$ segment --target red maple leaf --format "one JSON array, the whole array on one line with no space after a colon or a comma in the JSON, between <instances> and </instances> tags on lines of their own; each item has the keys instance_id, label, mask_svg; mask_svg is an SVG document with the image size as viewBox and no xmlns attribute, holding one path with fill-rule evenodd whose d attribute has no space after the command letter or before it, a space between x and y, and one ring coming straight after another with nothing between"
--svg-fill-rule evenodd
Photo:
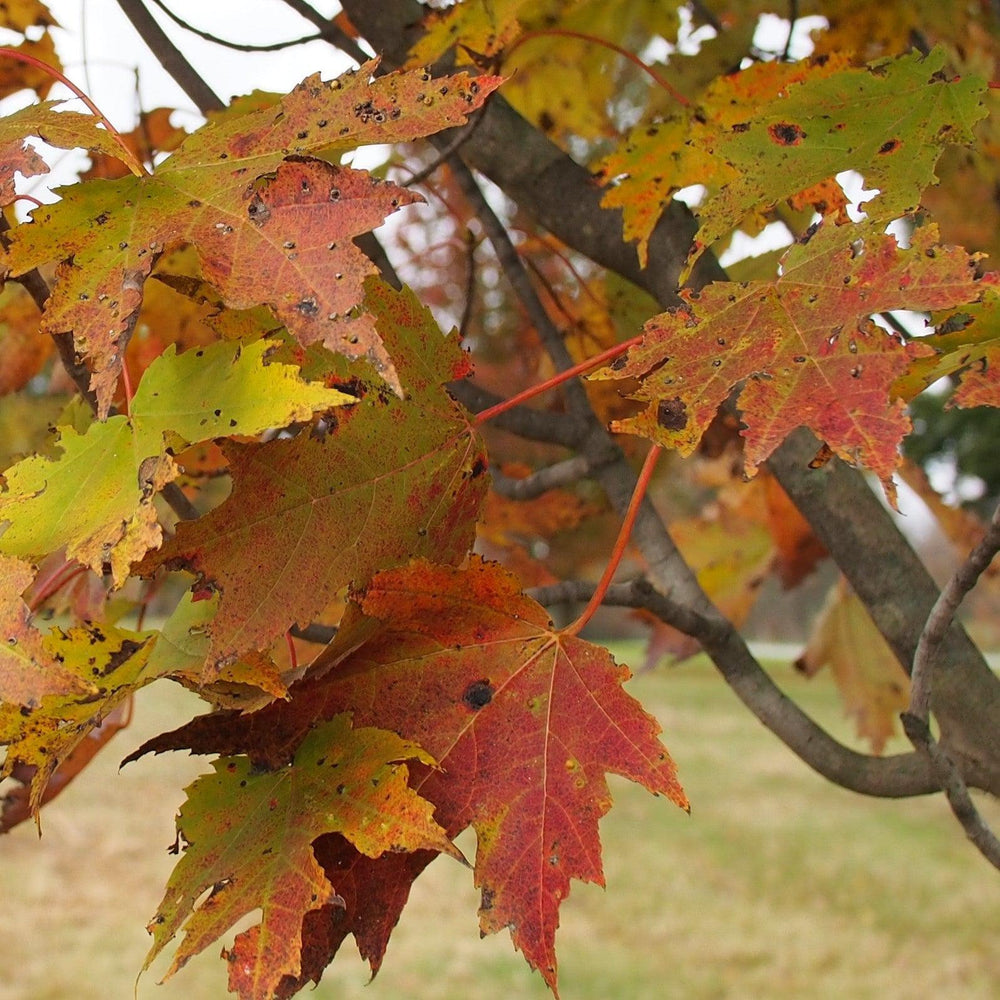
<instances>
[{"instance_id":1,"label":"red maple leaf","mask_svg":"<svg viewBox=\"0 0 1000 1000\"><path fill-rule=\"evenodd\" d=\"M810 427L840 457L866 465L887 482L897 463L897 445L910 426L902 399L893 399L892 385L911 360L930 350L915 342L907 343L870 322L871 315L893 309L944 309L976 301L999 280L997 274L977 275L977 257L962 250L938 245L936 227L929 225L915 230L909 249L900 249L894 237L870 226L847 230L826 224L784 257L782 274L773 281L715 282L700 292L681 292L686 303L647 322L643 342L620 361L596 374L601 379L641 378L635 397L650 402L641 415L614 423L613 428L642 435L690 454L729 393L743 382L738 401L743 415L747 472L751 473L798 426Z\"/></svg>"},{"instance_id":2,"label":"red maple leaf","mask_svg":"<svg viewBox=\"0 0 1000 1000\"><path fill-rule=\"evenodd\" d=\"M556 965L554 942L559 907L575 878L604 885L597 823L613 804L604 774L618 773L687 808L673 762L657 737L659 726L621 686L630 674L603 649L553 629L543 608L519 592L515 580L498 566L474 558L466 570L421 563L379 574L345 618L336 640L311 668L312 678L291 691L292 700L246 716L216 715L146 743L140 752L186 747L197 752L245 752L262 766L274 767L289 759L316 721L350 710L357 725L379 725L422 745L441 765L440 772L413 764L410 781L419 794L435 805L435 816L451 838L471 824L479 837L474 879L482 894L480 921L484 934L509 927L515 944L555 991ZM388 877L375 861L369 876L376 899L398 898L425 864L399 867ZM394 918L364 940L376 969ZM364 931L364 916L349 905L344 918L353 932ZM344 935L323 930L334 952ZM326 870L336 892L344 896L335 871Z\"/></svg>"}]
</instances>

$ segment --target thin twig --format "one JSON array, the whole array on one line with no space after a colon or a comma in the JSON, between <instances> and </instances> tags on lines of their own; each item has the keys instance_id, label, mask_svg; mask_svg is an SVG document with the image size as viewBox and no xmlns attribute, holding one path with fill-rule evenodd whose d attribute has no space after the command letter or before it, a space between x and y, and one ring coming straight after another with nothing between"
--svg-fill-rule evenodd
<instances>
[{"instance_id":1,"label":"thin twig","mask_svg":"<svg viewBox=\"0 0 1000 1000\"><path fill-rule=\"evenodd\" d=\"M512 406L520 404L560 384L564 384L579 375L583 374L619 357L632 346L636 346L642 339L641 335L618 344L598 354L568 368L563 369L553 376L516 394L493 407L478 413L476 423L483 423L494 418L497 414Z\"/></svg>"},{"instance_id":2,"label":"thin twig","mask_svg":"<svg viewBox=\"0 0 1000 1000\"><path fill-rule=\"evenodd\" d=\"M954 761L944 748L933 738L927 721L909 712L905 712L900 715L904 731L915 748L929 760L954 814L969 839L986 859L995 867L1000 869L1000 842L983 818L972 800L967 787Z\"/></svg>"},{"instance_id":3,"label":"thin twig","mask_svg":"<svg viewBox=\"0 0 1000 1000\"><path fill-rule=\"evenodd\" d=\"M917 751L925 755L932 765L953 812L969 839L994 866L1000 869L1000 842L983 818L973 802L957 765L945 748L935 740L930 730L929 719L935 663L939 649L961 603L1000 550L1000 506L997 506L986 533L951 579L933 606L918 641L911 674L911 695L909 709L901 715L904 731Z\"/></svg>"},{"instance_id":4,"label":"thin twig","mask_svg":"<svg viewBox=\"0 0 1000 1000\"><path fill-rule=\"evenodd\" d=\"M184 30L212 43L237 51L250 52L267 52L281 50L325 38L321 32L317 32L284 41L260 44L234 42L198 28L180 17L162 0L151 0L168 18Z\"/></svg>"},{"instance_id":5,"label":"thin twig","mask_svg":"<svg viewBox=\"0 0 1000 1000\"><path fill-rule=\"evenodd\" d=\"M226 105L214 92L165 33L140 0L118 0L119 6L159 62L203 114L224 109Z\"/></svg>"},{"instance_id":6,"label":"thin twig","mask_svg":"<svg viewBox=\"0 0 1000 1000\"><path fill-rule=\"evenodd\" d=\"M982 573L987 569L1000 548L1000 506L997 507L985 534L953 576L934 604L917 644L911 676L911 698L909 712L926 721L930 710L932 678L932 669L940 646L958 608L966 595L972 590Z\"/></svg>"},{"instance_id":7,"label":"thin twig","mask_svg":"<svg viewBox=\"0 0 1000 1000\"><path fill-rule=\"evenodd\" d=\"M350 36L334 23L326 18L303 0L282 0L286 5L319 29L318 33L321 38L342 51L356 61L359 65L367 61L370 57Z\"/></svg>"},{"instance_id":8,"label":"thin twig","mask_svg":"<svg viewBox=\"0 0 1000 1000\"><path fill-rule=\"evenodd\" d=\"M437 156L428 164L408 179L401 185L408 188L420 184L428 178L453 155L457 153L465 143L471 139L477 126L482 120L485 109L485 105L477 110L467 121L466 126L460 129L458 133L450 143L439 151Z\"/></svg>"},{"instance_id":9,"label":"thin twig","mask_svg":"<svg viewBox=\"0 0 1000 1000\"><path fill-rule=\"evenodd\" d=\"M589 460L581 454L569 458L538 470L527 476L519 478L506 475L493 466L490 470L492 487L498 494L508 499L522 501L537 498L550 490L567 486L588 477L592 471Z\"/></svg>"},{"instance_id":10,"label":"thin twig","mask_svg":"<svg viewBox=\"0 0 1000 1000\"><path fill-rule=\"evenodd\" d=\"M556 368L561 371L572 368L574 363L560 333L552 321L539 297L504 225L489 204L470 170L460 158L454 155L447 160L460 188L482 224L503 271ZM575 380L567 383L564 390L570 411L579 416L593 419L593 414L583 386Z\"/></svg>"},{"instance_id":11,"label":"thin twig","mask_svg":"<svg viewBox=\"0 0 1000 1000\"><path fill-rule=\"evenodd\" d=\"M662 452L661 445L653 444L647 454L637 480L631 500L623 518L621 527L611 554L593 595L577 619L564 630L568 634L577 635L588 623L601 605L603 598L621 562L628 544L642 503L646 495L657 462Z\"/></svg>"}]
</instances>

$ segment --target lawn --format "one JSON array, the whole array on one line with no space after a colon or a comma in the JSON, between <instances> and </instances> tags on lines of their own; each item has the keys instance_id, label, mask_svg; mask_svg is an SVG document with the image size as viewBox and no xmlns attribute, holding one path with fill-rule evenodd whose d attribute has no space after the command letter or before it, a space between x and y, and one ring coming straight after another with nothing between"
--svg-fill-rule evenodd
<instances>
[{"instance_id":1,"label":"lawn","mask_svg":"<svg viewBox=\"0 0 1000 1000\"><path fill-rule=\"evenodd\" d=\"M562 1000L682 998L908 1000L915 995L974 1000L1000 996L1000 879L968 844L941 798L901 802L870 801L836 788L809 771L742 709L705 660L633 679L629 689L659 718L693 807L691 816L619 779L611 779L616 806L602 824L608 890L576 883L564 907L558 940ZM2 840L0 930L7 949L0 1000L104 1000L130 997L149 942L144 927L158 903L174 858L167 853L183 786L207 768L207 760L176 754L142 760L117 773L117 761L144 737L177 723L199 703L180 689L162 683L140 693L134 723L43 816L43 838L26 824ZM502 934L480 941L471 874L449 859L439 859L417 883L377 979L368 986L366 968L348 946L311 997L375 1000L540 1000L549 994ZM163 956L138 983L139 1000L222 1000L226 971L214 946L162 986L156 985L170 961ZM777 664L775 678L843 739L851 733L826 680L805 681ZM467 832L460 844L471 857L475 841ZM987 802L989 819L1000 824L1000 809Z\"/></svg>"}]
</instances>

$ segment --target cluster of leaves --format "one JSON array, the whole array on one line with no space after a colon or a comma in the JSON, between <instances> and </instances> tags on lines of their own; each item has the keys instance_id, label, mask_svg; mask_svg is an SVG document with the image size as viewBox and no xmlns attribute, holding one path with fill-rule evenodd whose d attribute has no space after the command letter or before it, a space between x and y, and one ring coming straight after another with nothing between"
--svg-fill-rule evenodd
<instances>
[{"instance_id":1,"label":"cluster of leaves","mask_svg":"<svg viewBox=\"0 0 1000 1000\"><path fill-rule=\"evenodd\" d=\"M489 464L514 481L548 456L486 434L453 389L475 369L478 384L506 395L548 375L536 333L513 311L500 331L479 315L445 336L421 297L448 313L450 284L412 264L414 290L392 288L354 241L422 198L411 188L341 164L359 145L392 144L408 155L416 141L469 121L498 88L547 134L580 144L644 264L656 223L679 190L704 184L688 269L732 235L780 218L796 229L794 244L751 278L686 290L667 313L535 232L520 248L546 286L545 308L577 361L633 338L587 385L589 402L631 448L635 436L701 460L686 499L674 490L675 536L703 588L734 622L745 618L768 571L796 584L824 553L767 474L745 483L795 428L810 427L832 453L873 471L891 493L910 400L942 375L960 378L959 406L997 405L997 279L974 250L949 245L918 211L944 154L972 146L988 123L988 86L944 35L931 53L757 63L722 76L720 55L747 47L761 5L715 20L718 38L699 56L675 54L668 94L598 42L636 48L654 38L679 45L680 7L656 2L470 0L429 13L407 68L389 72L375 60L329 82L311 75L288 94L241 98L186 136L161 108L124 137L99 117L43 101L53 77L22 61L3 62L2 93L34 88L40 101L0 120L0 202L6 211L0 301L0 424L7 434L0 508L0 604L7 641L0 656L0 741L8 747L3 772L23 785L6 800L2 828L35 814L63 775L79 771L138 688L169 679L198 691L213 711L138 749L219 754L212 771L191 785L177 823L185 848L152 925L150 961L183 932L169 975L258 907L263 915L229 950L230 988L243 998L286 997L321 975L349 933L376 971L414 879L470 825L478 837L474 871L483 933L509 928L515 945L556 990L555 929L572 879L603 882L597 823L611 805L605 774L619 774L688 807L656 722L621 687L628 674L605 650L556 627L523 588L572 577L617 526L595 494L566 488L515 506L490 489ZM872 628L839 584L801 664L809 673L831 662L866 735L879 750L906 698L906 680L886 647L866 679L843 649ZM14 225L20 181L49 170L28 137L91 153L94 170ZM3 27L25 33L21 54L57 66L43 4L0 4ZM850 222L836 174L854 169L877 191L862 222ZM901 308L928 313L943 332L915 340L873 320ZM151 588L173 571L184 574L185 595L167 585L162 626L141 627ZM454 237L470 223L451 175L437 186ZM319 623L338 628L320 653L288 637ZM422 67L450 53L475 69L442 75ZM658 622L650 648L690 651ZM473 270L475 238L450 259ZM45 608L63 617L46 631L35 614ZM619 137L623 112L640 122ZM888 224L907 217L905 240Z\"/></svg>"}]
</instances>

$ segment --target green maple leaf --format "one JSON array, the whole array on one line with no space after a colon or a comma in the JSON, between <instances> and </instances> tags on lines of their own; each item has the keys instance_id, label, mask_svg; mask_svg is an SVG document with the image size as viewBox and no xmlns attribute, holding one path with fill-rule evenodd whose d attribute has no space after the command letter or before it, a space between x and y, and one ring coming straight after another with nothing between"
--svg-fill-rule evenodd
<instances>
[{"instance_id":1,"label":"green maple leaf","mask_svg":"<svg viewBox=\"0 0 1000 1000\"><path fill-rule=\"evenodd\" d=\"M371 81L373 63L325 84L316 75L309 77L278 104L212 122L191 136L150 176L81 182L63 190L61 202L35 210L31 224L16 227L10 252L10 268L15 275L57 260L57 281L42 321L42 331L53 334L72 330L78 351L89 359L101 416L107 415L121 368L123 349L141 303L144 283L161 253L187 242L197 247L203 273L231 307L246 308L265 303L303 344L319 341L351 357L368 357L395 387L395 371L369 316L351 312L361 299L363 279L376 270L351 239L380 225L388 213L420 199L417 194L307 154L348 150L362 144L407 140L462 123L498 84L498 78L457 76L434 81L424 72L395 73Z\"/></svg>"},{"instance_id":2,"label":"green maple leaf","mask_svg":"<svg viewBox=\"0 0 1000 1000\"><path fill-rule=\"evenodd\" d=\"M976 76L954 79L945 73L946 51L937 48L928 56L914 54L859 69L836 69L836 64L759 64L715 82L696 105L661 123L645 123L632 132L621 149L602 161L602 174L618 180L605 196L604 205L623 208L626 237L638 240L640 257L645 264L648 239L662 211L680 188L705 183L709 195L694 209L700 223L689 265L704 251L750 216L768 211L782 201L848 169L861 172L868 188L880 188L880 194L865 206L870 215L891 220L917 208L922 190L937 180L934 168L946 145L974 143L972 126L987 114L982 100L987 84Z\"/></svg>"},{"instance_id":3,"label":"green maple leaf","mask_svg":"<svg viewBox=\"0 0 1000 1000\"><path fill-rule=\"evenodd\" d=\"M168 882L164 898L149 929L155 940L143 968L147 967L181 928L186 932L165 979L228 930L237 920L260 906L262 922L252 930L253 950L241 949L244 981L253 982L253 996L270 998L284 975L298 976L301 965L301 928L304 915L336 899L336 889L315 859L311 843L324 833L342 833L361 853L374 858L386 853L426 849L461 856L432 817L433 807L408 787L407 759L433 767L434 760L414 743L381 729L352 728L349 715L342 714L311 729L287 765L266 771L253 766L247 757L223 758L215 763L215 773L195 780L178 819L178 830L186 847ZM194 904L207 888L212 893L196 910Z\"/></svg>"},{"instance_id":4,"label":"green maple leaf","mask_svg":"<svg viewBox=\"0 0 1000 1000\"><path fill-rule=\"evenodd\" d=\"M0 552L35 559L65 546L69 556L101 573L104 562L110 562L115 583L122 583L132 563L163 540L152 498L179 472L168 452L195 443L233 434L249 435L311 418L314 412L354 402L350 395L302 380L293 366L264 362L271 343L264 340L245 345L221 342L178 355L173 346L149 365L132 400L129 416L119 415L90 425L83 433L64 426L57 443L61 453L53 460L37 456L27 458L5 471L6 489L0 496L0 518L9 522L0 537Z\"/></svg>"}]
</instances>

